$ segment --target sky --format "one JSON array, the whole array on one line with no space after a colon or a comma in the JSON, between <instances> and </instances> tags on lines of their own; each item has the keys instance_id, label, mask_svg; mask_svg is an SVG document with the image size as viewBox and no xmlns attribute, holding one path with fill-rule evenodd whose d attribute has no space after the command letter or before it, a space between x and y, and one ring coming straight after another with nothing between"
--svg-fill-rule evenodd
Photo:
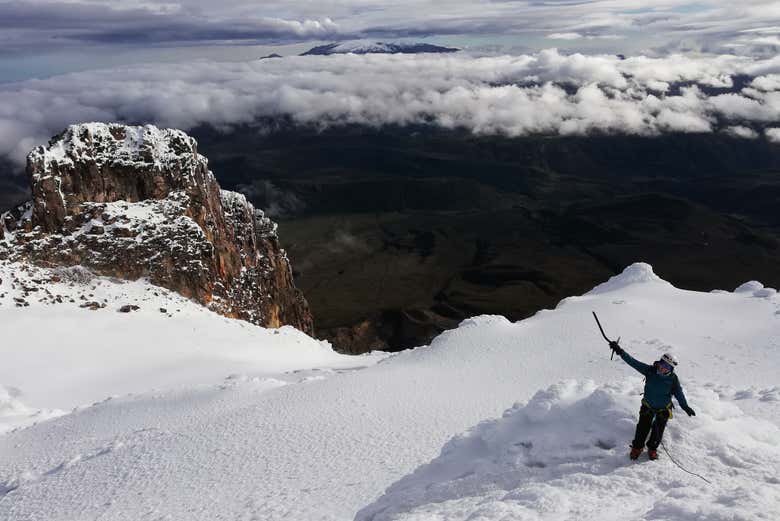
<instances>
[{"instance_id":1,"label":"sky","mask_svg":"<svg viewBox=\"0 0 780 521\"><path fill-rule=\"evenodd\" d=\"M0 81L12 81L113 65L146 62L173 62L200 59L239 61L269 53L295 54L314 44L351 39L422 40L458 46L477 52L530 52L551 47L567 50L653 55L676 51L697 51L759 55L774 55L780 48L780 3L770 0L701 0L524 0L396 0L392 2L377 0L224 0L217 2L202 0L124 0L117 2L86 0L0 0Z\"/></svg>"},{"instance_id":2,"label":"sky","mask_svg":"<svg viewBox=\"0 0 780 521\"><path fill-rule=\"evenodd\" d=\"M741 138L780 141L780 2L761 0L724 1L638 0L398 0L391 2L376 0L267 0L259 3L242 0L164 2L155 0L92 1L0 0L0 190L7 186L9 169L19 173L30 150L71 124L88 121L122 122L177 127L186 131L202 123L226 130L234 125L283 116L301 124L323 126L351 123L370 125L426 123L483 134L526 135L530 134L577 135L620 133L650 136L665 132L725 132ZM354 39L377 41L419 41L458 47L463 51L449 55L296 56L315 45ZM258 60L269 53L282 54L284 59Z\"/></svg>"}]
</instances>

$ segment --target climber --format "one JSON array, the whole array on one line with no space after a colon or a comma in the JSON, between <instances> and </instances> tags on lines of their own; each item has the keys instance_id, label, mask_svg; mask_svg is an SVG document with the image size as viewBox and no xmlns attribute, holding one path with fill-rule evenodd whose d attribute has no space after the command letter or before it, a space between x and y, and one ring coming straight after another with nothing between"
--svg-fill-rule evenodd
<instances>
[{"instance_id":1,"label":"climber","mask_svg":"<svg viewBox=\"0 0 780 521\"><path fill-rule=\"evenodd\" d=\"M657 449L661 441L667 421L671 419L673 406L671 398L673 394L682 409L690 416L695 416L695 412L687 403L682 387L674 370L678 363L673 355L666 353L652 365L648 365L633 358L621 348L617 342L609 341L610 348L632 367L645 376L644 392L634 439L631 446L630 458L635 461L642 452L649 432L651 434L647 442L648 456L651 461L658 458Z\"/></svg>"}]
</instances>

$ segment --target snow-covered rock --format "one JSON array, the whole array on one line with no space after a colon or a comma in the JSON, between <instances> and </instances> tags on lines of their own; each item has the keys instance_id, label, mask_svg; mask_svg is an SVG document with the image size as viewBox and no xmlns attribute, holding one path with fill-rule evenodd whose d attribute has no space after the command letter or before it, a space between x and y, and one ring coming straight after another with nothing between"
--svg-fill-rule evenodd
<instances>
[{"instance_id":1,"label":"snow-covered rock","mask_svg":"<svg viewBox=\"0 0 780 521\"><path fill-rule=\"evenodd\" d=\"M85 266L99 274L132 280L147 277L153 283L178 292L226 316L240 318L269 327L292 325L310 334L314 326L307 303L294 284L290 265L276 234L276 226L241 195L220 189L206 159L198 153L195 140L180 130L98 123L73 125L45 146L35 148L29 155L27 168L32 184L33 201L0 216L0 258L49 266Z\"/></svg>"}]
</instances>

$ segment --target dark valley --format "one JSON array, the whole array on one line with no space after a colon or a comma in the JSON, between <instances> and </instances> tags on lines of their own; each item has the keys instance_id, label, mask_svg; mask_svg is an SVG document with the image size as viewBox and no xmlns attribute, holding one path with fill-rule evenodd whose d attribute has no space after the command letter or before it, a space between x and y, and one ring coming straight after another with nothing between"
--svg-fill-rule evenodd
<instances>
[{"instance_id":1,"label":"dark valley","mask_svg":"<svg viewBox=\"0 0 780 521\"><path fill-rule=\"evenodd\" d=\"M225 134L206 127L192 131L223 186L242 192L280 222L281 235L296 272L296 282L311 304L318 335L353 353L379 348L397 350L427 343L436 334L475 314L504 314L513 321L554 306L561 298L583 292L638 259L650 262L661 276L677 286L694 290L731 289L751 276L771 285L780 285L780 266L776 261L780 239L780 147L763 139L741 139L722 134L679 134L650 137L613 136L508 138L421 127L373 129L355 126L320 130L278 125L274 129L245 127Z\"/></svg>"}]
</instances>

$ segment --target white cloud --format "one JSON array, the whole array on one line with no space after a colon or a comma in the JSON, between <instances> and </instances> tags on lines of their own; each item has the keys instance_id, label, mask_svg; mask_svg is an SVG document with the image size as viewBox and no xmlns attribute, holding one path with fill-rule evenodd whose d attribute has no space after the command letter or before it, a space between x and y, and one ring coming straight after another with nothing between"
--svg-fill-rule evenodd
<instances>
[{"instance_id":1,"label":"white cloud","mask_svg":"<svg viewBox=\"0 0 780 521\"><path fill-rule=\"evenodd\" d=\"M575 40L583 38L582 34L574 32L570 32L566 33L556 33L549 34L545 37L549 39L570 40Z\"/></svg>"},{"instance_id":2,"label":"white cloud","mask_svg":"<svg viewBox=\"0 0 780 521\"><path fill-rule=\"evenodd\" d=\"M620 40L624 38L624 36L612 34L585 35L575 32L568 32L564 33L551 33L546 36L547 39L566 40L577 40L581 39L594 40Z\"/></svg>"},{"instance_id":3,"label":"white cloud","mask_svg":"<svg viewBox=\"0 0 780 521\"><path fill-rule=\"evenodd\" d=\"M135 1L109 2L98 0L17 0L0 2L0 40L13 45L13 51L6 45L3 51L23 53L38 45L51 50L73 42L90 42L99 46L117 43L142 47L162 43L181 42L187 45L229 41L268 42L342 37L359 38L401 38L406 36L491 35L517 35L522 40L538 39L540 34L563 41L590 40L589 45L603 44L603 51L630 53L649 48L683 45L712 51L730 45L742 45L749 52L776 52L774 35L780 34L780 10L776 0L587 0L575 1L451 0L445 3L428 0L333 0L325 2L303 2L299 0L220 0ZM618 45L610 45L609 39L623 38Z\"/></svg>"},{"instance_id":4,"label":"white cloud","mask_svg":"<svg viewBox=\"0 0 780 521\"><path fill-rule=\"evenodd\" d=\"M761 76L756 78L751 82L751 86L756 89L763 91L773 91L780 90L780 75L776 74L769 74L771 75Z\"/></svg>"},{"instance_id":5,"label":"white cloud","mask_svg":"<svg viewBox=\"0 0 780 521\"><path fill-rule=\"evenodd\" d=\"M320 20L315 20L307 19L302 21L273 18L261 18L256 25L257 30L266 31L282 35L291 34L301 37L313 38L332 37L339 33L339 26L331 18L325 17Z\"/></svg>"},{"instance_id":6,"label":"white cloud","mask_svg":"<svg viewBox=\"0 0 780 521\"><path fill-rule=\"evenodd\" d=\"M780 143L780 128L767 128L765 131L765 135L770 142L776 143Z\"/></svg>"},{"instance_id":7,"label":"white cloud","mask_svg":"<svg viewBox=\"0 0 780 521\"><path fill-rule=\"evenodd\" d=\"M780 121L780 90L775 77L780 73L780 60L727 56L696 56L674 55L665 58L567 55L552 49L529 55L486 57L464 55L344 55L325 57L301 57L234 63L196 62L185 64L143 65L65 75L47 79L0 85L0 153L21 163L29 150L73 122L98 120L150 123L187 129L205 122L218 127L251 122L263 117L289 116L294 122L322 126L345 123L372 125L430 123L449 128L464 128L476 133L498 133L515 136L537 133L554 134L622 133L653 135L663 132L709 132L726 127L759 128ZM732 76L761 71L749 88L725 94L707 94L709 87L732 87ZM745 130L730 130L748 136Z\"/></svg>"},{"instance_id":8,"label":"white cloud","mask_svg":"<svg viewBox=\"0 0 780 521\"><path fill-rule=\"evenodd\" d=\"M776 35L766 36L744 40L748 43L766 45L780 47L780 37Z\"/></svg>"},{"instance_id":9,"label":"white cloud","mask_svg":"<svg viewBox=\"0 0 780 521\"><path fill-rule=\"evenodd\" d=\"M725 129L726 133L736 137L747 139L756 139L759 135L756 131L748 127L740 126L732 126Z\"/></svg>"},{"instance_id":10,"label":"white cloud","mask_svg":"<svg viewBox=\"0 0 780 521\"><path fill-rule=\"evenodd\" d=\"M780 34L780 26L768 26L766 27L762 27L747 29L738 32L742 33L747 33L770 34Z\"/></svg>"},{"instance_id":11,"label":"white cloud","mask_svg":"<svg viewBox=\"0 0 780 521\"><path fill-rule=\"evenodd\" d=\"M717 113L733 120L764 122L780 121L780 105L774 92L762 96L756 99L738 94L725 94L711 97L708 101Z\"/></svg>"}]
</instances>

